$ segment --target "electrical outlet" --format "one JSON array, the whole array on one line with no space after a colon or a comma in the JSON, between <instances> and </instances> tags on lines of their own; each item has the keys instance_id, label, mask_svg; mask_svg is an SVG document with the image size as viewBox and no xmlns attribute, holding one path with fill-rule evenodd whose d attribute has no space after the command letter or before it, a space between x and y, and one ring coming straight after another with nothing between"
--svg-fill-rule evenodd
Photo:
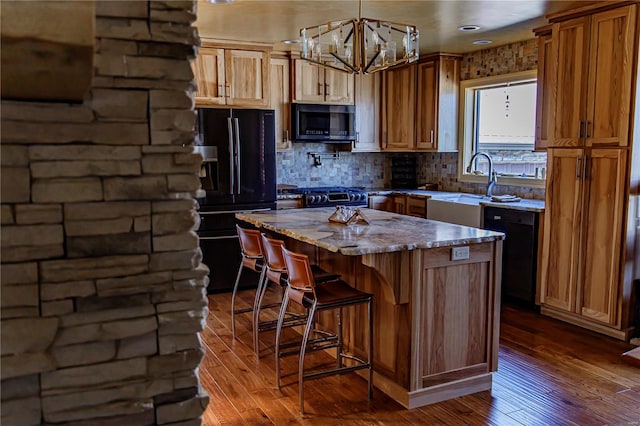
<instances>
[{"instance_id":1,"label":"electrical outlet","mask_svg":"<svg viewBox=\"0 0 640 426\"><path fill-rule=\"evenodd\" d=\"M460 260L469 259L469 246L464 246L460 247L453 247L451 253L451 260L453 261Z\"/></svg>"}]
</instances>

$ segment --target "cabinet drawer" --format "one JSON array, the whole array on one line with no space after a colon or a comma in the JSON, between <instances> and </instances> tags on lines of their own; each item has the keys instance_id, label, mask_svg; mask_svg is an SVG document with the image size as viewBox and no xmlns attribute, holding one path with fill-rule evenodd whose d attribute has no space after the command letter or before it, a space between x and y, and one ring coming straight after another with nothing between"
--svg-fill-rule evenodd
<instances>
[{"instance_id":1,"label":"cabinet drawer","mask_svg":"<svg viewBox=\"0 0 640 426\"><path fill-rule=\"evenodd\" d=\"M417 217L426 218L426 199L424 198L412 197L408 197L406 203L406 214L412 216Z\"/></svg>"},{"instance_id":2,"label":"cabinet drawer","mask_svg":"<svg viewBox=\"0 0 640 426\"><path fill-rule=\"evenodd\" d=\"M277 210L284 209L291 209L302 208L303 206L303 200L300 198L296 199L289 199L277 200L276 204L276 208Z\"/></svg>"}]
</instances>

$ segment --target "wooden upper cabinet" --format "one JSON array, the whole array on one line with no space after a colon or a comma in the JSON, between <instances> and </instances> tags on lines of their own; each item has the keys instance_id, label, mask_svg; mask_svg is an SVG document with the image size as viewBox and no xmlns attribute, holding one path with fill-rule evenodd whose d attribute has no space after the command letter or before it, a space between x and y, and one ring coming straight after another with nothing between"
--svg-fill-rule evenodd
<instances>
[{"instance_id":1,"label":"wooden upper cabinet","mask_svg":"<svg viewBox=\"0 0 640 426\"><path fill-rule=\"evenodd\" d=\"M552 31L552 54L554 67L553 73L556 77L553 103L554 107L554 135L548 146L561 147L575 147L583 145L582 134L585 117L586 87L586 77L588 38L588 23L589 17L582 17L568 21L555 24Z\"/></svg>"},{"instance_id":2,"label":"wooden upper cabinet","mask_svg":"<svg viewBox=\"0 0 640 426\"><path fill-rule=\"evenodd\" d=\"M225 53L225 64L226 86L229 91L226 95L227 97L227 105L245 106L266 107L269 105L270 95L270 83L269 74L270 68L268 52L261 51L227 50Z\"/></svg>"},{"instance_id":3,"label":"wooden upper cabinet","mask_svg":"<svg viewBox=\"0 0 640 426\"><path fill-rule=\"evenodd\" d=\"M288 58L271 58L271 68L270 72L271 86L271 107L275 112L275 129L276 148L278 152L291 150L292 146L290 136L290 118L291 114L290 105L290 62Z\"/></svg>"},{"instance_id":4,"label":"wooden upper cabinet","mask_svg":"<svg viewBox=\"0 0 640 426\"><path fill-rule=\"evenodd\" d=\"M383 150L390 151L412 151L415 146L415 113L416 79L416 64L395 68L384 71L382 77L381 124L381 145Z\"/></svg>"},{"instance_id":5,"label":"wooden upper cabinet","mask_svg":"<svg viewBox=\"0 0 640 426\"><path fill-rule=\"evenodd\" d=\"M198 55L192 65L197 84L197 91L195 97L196 106L211 106L222 105L256 107L268 107L270 102L269 51L265 50L253 50L229 49L217 47L204 43L199 50Z\"/></svg>"},{"instance_id":6,"label":"wooden upper cabinet","mask_svg":"<svg viewBox=\"0 0 640 426\"><path fill-rule=\"evenodd\" d=\"M383 72L381 110L382 120L382 149L388 151L431 151L454 152L458 150L457 132L458 104L460 69L460 56L437 54L428 57L416 64L390 69Z\"/></svg>"},{"instance_id":7,"label":"wooden upper cabinet","mask_svg":"<svg viewBox=\"0 0 640 426\"><path fill-rule=\"evenodd\" d=\"M355 75L327 68L324 70L325 82L325 102L332 104L345 104L354 105L354 76Z\"/></svg>"},{"instance_id":8,"label":"wooden upper cabinet","mask_svg":"<svg viewBox=\"0 0 640 426\"><path fill-rule=\"evenodd\" d=\"M537 82L536 116L535 139L535 150L538 151L547 149L551 135L549 123L552 111L551 94L555 79L552 68L553 63L552 56L552 44L551 27L548 26L535 34L538 36L538 59Z\"/></svg>"},{"instance_id":9,"label":"wooden upper cabinet","mask_svg":"<svg viewBox=\"0 0 640 426\"><path fill-rule=\"evenodd\" d=\"M588 83L589 101L587 105L587 123L586 138L588 146L628 146L628 135L630 118L634 52L638 47L636 43L636 4L626 7L599 13L593 16L591 20L590 65Z\"/></svg>"},{"instance_id":10,"label":"wooden upper cabinet","mask_svg":"<svg viewBox=\"0 0 640 426\"><path fill-rule=\"evenodd\" d=\"M601 146L627 146L631 105L631 88L635 43L636 5L629 5L553 24L552 33L552 71L556 78L552 95L554 99L553 137L549 142L549 146L560 147Z\"/></svg>"},{"instance_id":11,"label":"wooden upper cabinet","mask_svg":"<svg viewBox=\"0 0 640 426\"><path fill-rule=\"evenodd\" d=\"M356 139L353 144L352 149L353 152L373 152L380 151L380 73L375 73L366 75L357 75L355 78L356 87L355 94L356 112Z\"/></svg>"},{"instance_id":12,"label":"wooden upper cabinet","mask_svg":"<svg viewBox=\"0 0 640 426\"><path fill-rule=\"evenodd\" d=\"M316 102L320 103L324 102L324 68L315 65L305 60L299 59L295 59L294 81L295 91L293 100L298 102L302 101L311 102Z\"/></svg>"},{"instance_id":13,"label":"wooden upper cabinet","mask_svg":"<svg viewBox=\"0 0 640 426\"><path fill-rule=\"evenodd\" d=\"M197 106L216 105L223 105L226 103L225 96L225 77L224 54L224 49L202 47L199 50L198 55L192 63L192 67L197 84L197 90L195 94L195 102Z\"/></svg>"},{"instance_id":14,"label":"wooden upper cabinet","mask_svg":"<svg viewBox=\"0 0 640 426\"><path fill-rule=\"evenodd\" d=\"M354 105L354 75L316 65L303 59L294 59L295 68L294 73L294 84L295 90L293 101L298 102Z\"/></svg>"},{"instance_id":15,"label":"wooden upper cabinet","mask_svg":"<svg viewBox=\"0 0 640 426\"><path fill-rule=\"evenodd\" d=\"M435 58L420 62L417 66L417 101L416 124L416 141L415 148L421 150L448 152L454 152L458 151L457 127L460 69L460 56L439 55Z\"/></svg>"}]
</instances>

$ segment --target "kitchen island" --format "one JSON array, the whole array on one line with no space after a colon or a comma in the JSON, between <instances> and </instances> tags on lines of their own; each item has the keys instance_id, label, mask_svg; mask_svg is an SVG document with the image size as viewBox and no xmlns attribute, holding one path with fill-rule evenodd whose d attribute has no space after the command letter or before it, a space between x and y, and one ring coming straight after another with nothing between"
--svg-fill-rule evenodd
<instances>
[{"instance_id":1,"label":"kitchen island","mask_svg":"<svg viewBox=\"0 0 640 426\"><path fill-rule=\"evenodd\" d=\"M365 208L361 210L370 222L347 225L328 221L335 208L310 208L250 213L237 213L236 218L285 240L289 249L307 254L324 269L341 274L343 279L356 288L374 294L374 382L376 387L407 408L412 408L492 388L492 372L497 370L499 328L502 233L455 225ZM344 340L349 351L361 357L366 346L366 316L364 310L356 310L343 314ZM335 318L326 315L320 317L320 325L335 328Z\"/></svg>"}]
</instances>

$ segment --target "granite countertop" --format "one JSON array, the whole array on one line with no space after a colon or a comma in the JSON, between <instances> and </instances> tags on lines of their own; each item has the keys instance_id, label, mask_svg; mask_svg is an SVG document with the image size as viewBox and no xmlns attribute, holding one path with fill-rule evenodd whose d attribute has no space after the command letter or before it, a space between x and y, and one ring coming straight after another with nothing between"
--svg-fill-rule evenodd
<instances>
[{"instance_id":1,"label":"granite countertop","mask_svg":"<svg viewBox=\"0 0 640 426\"><path fill-rule=\"evenodd\" d=\"M380 195L384 196L389 195L409 195L427 198L441 199L462 194L470 196L465 203L470 204L479 204L483 206L489 206L515 210L539 212L543 212L545 207L545 201L539 200L521 198L518 202L496 202L492 201L488 198L478 194L471 194L442 191L424 190L402 189L370 189L368 192L369 196Z\"/></svg>"},{"instance_id":2,"label":"granite countertop","mask_svg":"<svg viewBox=\"0 0 640 426\"><path fill-rule=\"evenodd\" d=\"M364 208L360 209L372 223L351 225L329 222L328 218L336 211L333 207L323 208L283 210L249 213L237 213L235 218L252 224L328 250L346 255L358 255L432 248L480 243L503 239L503 233L479 229Z\"/></svg>"}]
</instances>

